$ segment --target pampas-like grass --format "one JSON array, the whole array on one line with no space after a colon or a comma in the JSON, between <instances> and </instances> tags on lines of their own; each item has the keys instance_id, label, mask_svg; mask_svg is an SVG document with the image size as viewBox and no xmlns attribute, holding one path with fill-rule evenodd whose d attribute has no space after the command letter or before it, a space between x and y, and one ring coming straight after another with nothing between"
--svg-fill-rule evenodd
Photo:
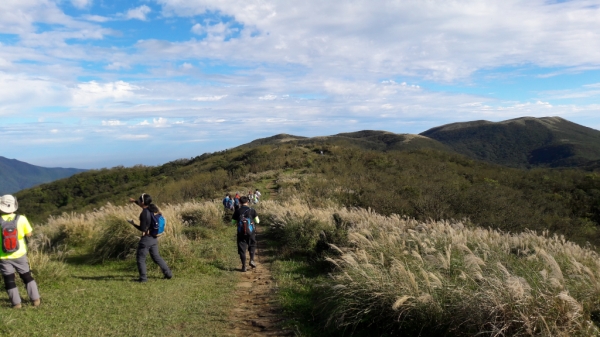
<instances>
[{"instance_id":1,"label":"pampas-like grass","mask_svg":"<svg viewBox=\"0 0 600 337\"><path fill-rule=\"evenodd\" d=\"M290 199L284 203L264 202L259 210L273 223L278 223L282 231L292 231L315 222L324 229L335 227L334 214L338 214L348 225L348 246L337 245L327 259L334 270L322 303L327 308L328 324L341 329L372 325L389 332L422 333L450 332L454 336L486 335L491 336L587 336L600 334L596 326L590 321L591 312L600 310L600 257L596 252L567 241L561 236L550 236L546 231L540 235L531 231L515 234L504 233L491 229L469 228L457 221L431 221L422 223L395 215L387 217L362 209L329 207L325 208L312 208L299 199ZM306 229L303 235L319 235Z\"/></svg>"}]
</instances>

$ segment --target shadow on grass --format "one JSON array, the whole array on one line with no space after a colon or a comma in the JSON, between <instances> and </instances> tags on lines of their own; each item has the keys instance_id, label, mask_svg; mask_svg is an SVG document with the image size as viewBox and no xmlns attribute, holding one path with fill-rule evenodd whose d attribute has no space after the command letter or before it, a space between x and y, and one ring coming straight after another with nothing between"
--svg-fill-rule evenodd
<instances>
[{"instance_id":1,"label":"shadow on grass","mask_svg":"<svg viewBox=\"0 0 600 337\"><path fill-rule=\"evenodd\" d=\"M131 281L136 279L137 278L132 275L106 275L102 276L74 276L72 277L78 279L83 280L104 281Z\"/></svg>"}]
</instances>

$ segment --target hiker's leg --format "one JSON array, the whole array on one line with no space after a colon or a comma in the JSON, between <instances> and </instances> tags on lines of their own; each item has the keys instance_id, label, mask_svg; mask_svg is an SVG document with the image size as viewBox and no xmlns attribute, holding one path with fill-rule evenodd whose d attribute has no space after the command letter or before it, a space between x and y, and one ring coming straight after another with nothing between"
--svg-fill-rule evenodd
<instances>
[{"instance_id":1,"label":"hiker's leg","mask_svg":"<svg viewBox=\"0 0 600 337\"><path fill-rule=\"evenodd\" d=\"M21 300L18 289L16 285L15 278L15 274L10 274L12 275L3 275L4 282L7 293L10 301L13 307L14 306L21 304Z\"/></svg>"},{"instance_id":2,"label":"hiker's leg","mask_svg":"<svg viewBox=\"0 0 600 337\"><path fill-rule=\"evenodd\" d=\"M19 274L23 282L26 286L27 292L29 297L31 301L34 301L40 299L40 296L36 282L33 278L31 274L31 272L25 272L27 273Z\"/></svg>"},{"instance_id":3,"label":"hiker's leg","mask_svg":"<svg viewBox=\"0 0 600 337\"><path fill-rule=\"evenodd\" d=\"M137 250L136 255L137 265L140 276L140 281L147 281L146 258L149 249L148 244L148 239L147 241L148 236L145 236L140 239Z\"/></svg>"},{"instance_id":4,"label":"hiker's leg","mask_svg":"<svg viewBox=\"0 0 600 337\"><path fill-rule=\"evenodd\" d=\"M0 260L0 271L2 274L4 280L5 288L12 305L14 306L21 303L21 299L15 281L15 273L16 271L10 260L6 259L2 259L4 260Z\"/></svg>"},{"instance_id":5,"label":"hiker's leg","mask_svg":"<svg viewBox=\"0 0 600 337\"><path fill-rule=\"evenodd\" d=\"M172 277L172 273L168 266L162 257L160 256L158 246L158 240L155 238L152 239L156 242L150 246L150 250L149 250L152 260L161 268L162 272L165 277L170 278Z\"/></svg>"},{"instance_id":6,"label":"hiker's leg","mask_svg":"<svg viewBox=\"0 0 600 337\"><path fill-rule=\"evenodd\" d=\"M39 300L40 296L38 289L37 284L31 275L30 268L27 256L23 256L16 259L11 260L13 266L19 274L19 275L23 282L26 286L27 292L31 301Z\"/></svg>"},{"instance_id":7,"label":"hiker's leg","mask_svg":"<svg viewBox=\"0 0 600 337\"><path fill-rule=\"evenodd\" d=\"M237 240L238 246L238 253L240 256L243 268L246 264L246 253L248 246L248 244L244 236L239 236Z\"/></svg>"},{"instance_id":8,"label":"hiker's leg","mask_svg":"<svg viewBox=\"0 0 600 337\"><path fill-rule=\"evenodd\" d=\"M256 250L257 241L256 243L256 237L255 235L251 235L249 239L249 245L250 261L254 263L254 259Z\"/></svg>"}]
</instances>

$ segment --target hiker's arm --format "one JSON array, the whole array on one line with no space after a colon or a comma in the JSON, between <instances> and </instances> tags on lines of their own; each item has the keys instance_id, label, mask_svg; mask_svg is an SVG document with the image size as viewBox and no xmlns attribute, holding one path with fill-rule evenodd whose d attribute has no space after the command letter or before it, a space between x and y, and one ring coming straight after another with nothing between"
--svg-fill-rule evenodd
<instances>
[{"instance_id":1,"label":"hiker's arm","mask_svg":"<svg viewBox=\"0 0 600 337\"><path fill-rule=\"evenodd\" d=\"M139 204L138 200L131 198L129 198L129 202L132 203L134 203L140 207L143 207Z\"/></svg>"},{"instance_id":2,"label":"hiker's arm","mask_svg":"<svg viewBox=\"0 0 600 337\"><path fill-rule=\"evenodd\" d=\"M258 216L257 215L254 219L254 222L257 224L261 223L260 222L260 220Z\"/></svg>"},{"instance_id":3,"label":"hiker's arm","mask_svg":"<svg viewBox=\"0 0 600 337\"><path fill-rule=\"evenodd\" d=\"M152 215L150 211L148 211L144 210L140 216L140 225L141 226L137 227L141 232L147 232L151 225L151 217Z\"/></svg>"}]
</instances>

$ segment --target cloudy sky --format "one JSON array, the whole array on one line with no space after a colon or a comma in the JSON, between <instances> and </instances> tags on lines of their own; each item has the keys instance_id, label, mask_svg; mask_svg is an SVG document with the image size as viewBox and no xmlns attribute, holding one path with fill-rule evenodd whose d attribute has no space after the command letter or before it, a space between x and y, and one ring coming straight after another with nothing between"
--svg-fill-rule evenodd
<instances>
[{"instance_id":1,"label":"cloudy sky","mask_svg":"<svg viewBox=\"0 0 600 337\"><path fill-rule=\"evenodd\" d=\"M496 121L525 116L558 116L600 130L600 0L356 0L340 1L302 0L0 0L0 156L17 159L40 166L94 168L141 164L154 165L236 146L258 138L280 133L313 136L368 129L386 130L398 133L419 133L441 124L482 119Z\"/></svg>"}]
</instances>

